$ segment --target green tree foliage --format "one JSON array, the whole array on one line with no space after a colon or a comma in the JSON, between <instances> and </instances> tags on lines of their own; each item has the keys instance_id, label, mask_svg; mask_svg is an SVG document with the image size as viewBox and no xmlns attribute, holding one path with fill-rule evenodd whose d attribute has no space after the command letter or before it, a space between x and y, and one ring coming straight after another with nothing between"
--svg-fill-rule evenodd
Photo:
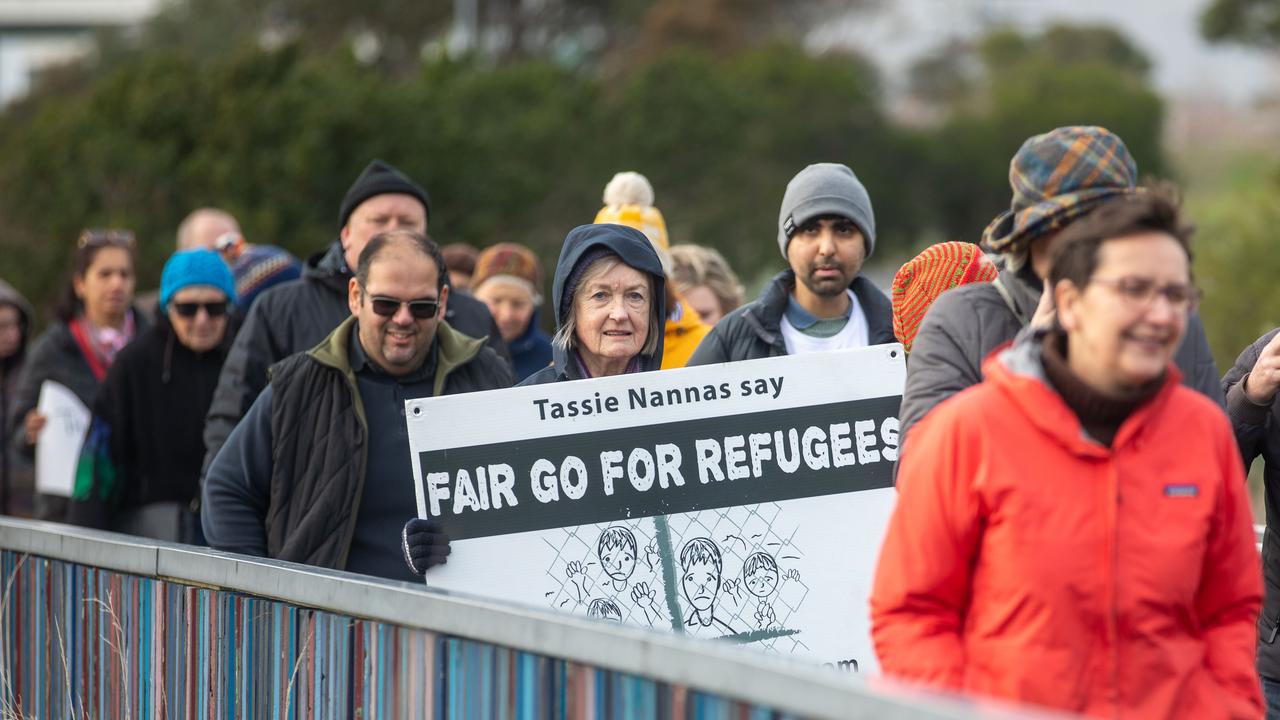
<instances>
[{"instance_id":1,"label":"green tree foliage","mask_svg":"<svg viewBox=\"0 0 1280 720\"><path fill-rule=\"evenodd\" d=\"M154 286L182 215L199 205L221 205L240 218L251 241L281 244L301 256L321 250L336 237L336 207L349 184L371 157L384 157L417 178L433 196L431 231L438 239L484 245L503 240L529 243L551 264L568 229L593 219L606 181L619 169L637 169L651 176L674 242L697 241L717 246L748 275L780 264L774 239L777 206L787 179L810 161L839 160L856 167L874 193L884 224L882 244L901 241L921 220L903 209L907 179L892 166L900 136L883 118L873 75L866 65L848 57L811 58L797 49L777 48L719 58L690 51L672 52L620 79L596 80L552 64L532 62L496 66L476 61L434 60L406 78L355 63L347 54L315 55L295 45L276 52L245 46L223 58L198 60L178 50L137 54L93 84L88 92L52 97L0 118L0 221L8 230L0 239L5 275L37 302L48 302L60 280L76 234L84 226L119 225L139 232L141 286Z\"/></svg>"},{"instance_id":2,"label":"green tree foliage","mask_svg":"<svg viewBox=\"0 0 1280 720\"><path fill-rule=\"evenodd\" d=\"M1201 15L1201 33L1208 40L1220 42L1235 42L1270 49L1280 48L1280 0L1213 0Z\"/></svg>"},{"instance_id":3,"label":"green tree foliage","mask_svg":"<svg viewBox=\"0 0 1280 720\"><path fill-rule=\"evenodd\" d=\"M1215 359L1222 373L1231 366L1240 352L1260 336L1280 324L1275 311L1280 305L1280 284L1276 283L1275 243L1276 228L1280 226L1280 173L1273 161L1236 164L1236 177L1219 183L1216 189L1188 195L1187 211L1198 227L1194 241L1196 282L1204 292L1201 313Z\"/></svg>"},{"instance_id":4,"label":"green tree foliage","mask_svg":"<svg viewBox=\"0 0 1280 720\"><path fill-rule=\"evenodd\" d=\"M1026 138L1062 125L1101 125L1123 137L1143 175L1162 175L1167 167L1160 144L1164 104L1145 78L1150 62L1122 36L1109 28L1086 26L1052 26L1039 35L1027 36L1008 30L998 30L980 39L973 47L982 69L969 94L956 100L946 121L926 140L933 163L927 178L928 204L936 210L939 231L948 238L977 241L986 224L1009 205L1010 193L1007 179L1009 161Z\"/></svg>"},{"instance_id":5,"label":"green tree foliage","mask_svg":"<svg viewBox=\"0 0 1280 720\"><path fill-rule=\"evenodd\" d=\"M127 226L139 232L141 286L154 286L181 217L196 206L221 205L239 217L251 241L280 244L302 257L323 249L336 237L336 208L346 188L371 157L388 159L420 181L432 195L431 231L441 242L526 242L552 265L566 231L595 217L605 183L617 170L638 170L651 178L673 242L696 242L718 247L745 278L757 278L782 266L775 244L776 210L787 180L810 162L837 161L852 166L871 192L878 218L879 258L903 255L920 237L976 238L1008 203L1007 164L1023 139L1062 124L1101 123L1124 136L1144 172L1160 174L1160 102L1145 83L1143 58L1118 47L1114 37L1092 41L1089 53L1072 48L1064 29L1029 38L1006 34L972 45L967 59L975 70L944 125L923 131L898 127L886 116L876 73L860 58L837 54L815 57L790 44L773 44L750 50L698 49L675 43L646 61L596 74L552 59L502 63L480 55L419 61L411 73L357 61L342 42L323 52L313 39L266 50L260 42L231 42L240 30L230 28L227 45L212 54L175 42L154 50L121 50L112 62L69 76L0 115L0 258L0 273L40 304L53 297L80 227L99 225Z\"/></svg>"}]
</instances>

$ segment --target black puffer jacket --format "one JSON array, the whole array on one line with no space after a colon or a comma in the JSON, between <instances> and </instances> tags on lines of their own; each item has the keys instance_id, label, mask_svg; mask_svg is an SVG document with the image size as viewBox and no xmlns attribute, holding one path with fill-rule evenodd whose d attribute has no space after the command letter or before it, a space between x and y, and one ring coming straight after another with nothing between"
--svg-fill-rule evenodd
<instances>
[{"instance_id":1,"label":"black puffer jacket","mask_svg":"<svg viewBox=\"0 0 1280 720\"><path fill-rule=\"evenodd\" d=\"M1280 330L1269 331L1240 354L1234 365L1221 380L1228 412L1247 471L1257 457L1261 456L1265 464L1263 479L1266 526L1262 550L1265 595L1262 611L1258 620L1258 643L1256 662L1259 674L1273 681L1280 681L1280 537L1276 536L1280 529L1280 397L1265 407L1255 404L1243 393L1243 381L1252 370L1261 352Z\"/></svg>"},{"instance_id":2,"label":"black puffer jacket","mask_svg":"<svg viewBox=\"0 0 1280 720\"><path fill-rule=\"evenodd\" d=\"M620 257L624 264L653 276L654 281L654 301L658 304L656 318L667 317L665 303L665 278L660 261L652 245L640 231L625 226L608 224L578 226L566 236L557 264L553 285L553 300L558 328L565 320L560 311L567 281L580 258L592 248L603 247ZM553 345L553 364L531 375L519 384L523 386L579 379L583 378L577 361L571 357L569 352ZM649 332L658 333L659 341L653 354L640 356L639 370L643 372L660 369L663 352L663 327L660 322L656 327L650 326Z\"/></svg>"},{"instance_id":3,"label":"black puffer jacket","mask_svg":"<svg viewBox=\"0 0 1280 720\"><path fill-rule=\"evenodd\" d=\"M781 321L796 281L794 272L788 269L774 276L757 300L735 310L721 320L703 340L692 356L687 367L786 355L787 351L781 331ZM896 342L892 327L892 306L888 298L869 280L860 274L854 278L849 288L854 294L867 320L869 344L873 345Z\"/></svg>"},{"instance_id":4,"label":"black puffer jacket","mask_svg":"<svg viewBox=\"0 0 1280 720\"><path fill-rule=\"evenodd\" d=\"M267 383L267 370L273 364L293 354L309 350L325 339L334 328L351 316L348 304L348 284L353 275L346 265L340 242L335 242L326 252L309 257L301 279L272 288L262 294L251 307L226 360L205 426L205 469ZM509 362L509 354L484 303L462 293L452 293L449 299L445 320L458 331L469 336L487 339L488 345Z\"/></svg>"}]
</instances>

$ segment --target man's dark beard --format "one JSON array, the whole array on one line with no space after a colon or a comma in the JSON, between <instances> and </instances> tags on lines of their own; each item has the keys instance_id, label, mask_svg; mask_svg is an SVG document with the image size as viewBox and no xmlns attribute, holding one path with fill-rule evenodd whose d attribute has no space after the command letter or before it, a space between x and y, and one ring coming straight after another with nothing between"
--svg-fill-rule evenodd
<instances>
[{"instance_id":1,"label":"man's dark beard","mask_svg":"<svg viewBox=\"0 0 1280 720\"><path fill-rule=\"evenodd\" d=\"M845 268L837 266L833 268L841 272L841 279L837 282L833 280L824 280L820 286L813 278L813 273L820 268L827 268L831 266L811 266L808 272L799 279L808 290L819 297L828 298L839 296L845 292L851 280L846 279Z\"/></svg>"}]
</instances>

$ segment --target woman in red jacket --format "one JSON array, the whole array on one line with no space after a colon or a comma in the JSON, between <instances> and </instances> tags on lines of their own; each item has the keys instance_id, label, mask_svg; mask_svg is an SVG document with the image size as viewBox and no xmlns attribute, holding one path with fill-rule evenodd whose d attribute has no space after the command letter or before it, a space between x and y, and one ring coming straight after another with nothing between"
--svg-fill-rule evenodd
<instances>
[{"instance_id":1,"label":"woman in red jacket","mask_svg":"<svg viewBox=\"0 0 1280 720\"><path fill-rule=\"evenodd\" d=\"M1051 330L1025 333L984 363L985 381L942 404L911 430L898 477L899 500L882 549L871 601L873 639L884 673L931 686L1108 717L1261 718L1263 706L1253 655L1262 588L1242 472L1230 426L1217 405L1178 384L1179 371L1170 363L1197 295L1189 273L1188 229L1180 224L1176 202L1162 190L1118 197L1064 230L1050 275L1057 316Z\"/></svg>"}]
</instances>

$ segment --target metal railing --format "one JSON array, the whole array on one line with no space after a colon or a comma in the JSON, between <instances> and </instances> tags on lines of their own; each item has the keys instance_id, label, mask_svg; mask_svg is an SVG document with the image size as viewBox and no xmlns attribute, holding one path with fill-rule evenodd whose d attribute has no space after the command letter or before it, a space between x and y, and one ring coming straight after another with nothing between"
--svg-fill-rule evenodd
<instances>
[{"instance_id":1,"label":"metal railing","mask_svg":"<svg viewBox=\"0 0 1280 720\"><path fill-rule=\"evenodd\" d=\"M783 657L480 598L437 592L421 586L48 523L0 518L4 594L0 609L0 700L4 716L143 716L398 717L544 717L643 716L683 709L688 717L717 717L734 710L819 718L910 718L1034 717L1016 709L916 692Z\"/></svg>"}]
</instances>

